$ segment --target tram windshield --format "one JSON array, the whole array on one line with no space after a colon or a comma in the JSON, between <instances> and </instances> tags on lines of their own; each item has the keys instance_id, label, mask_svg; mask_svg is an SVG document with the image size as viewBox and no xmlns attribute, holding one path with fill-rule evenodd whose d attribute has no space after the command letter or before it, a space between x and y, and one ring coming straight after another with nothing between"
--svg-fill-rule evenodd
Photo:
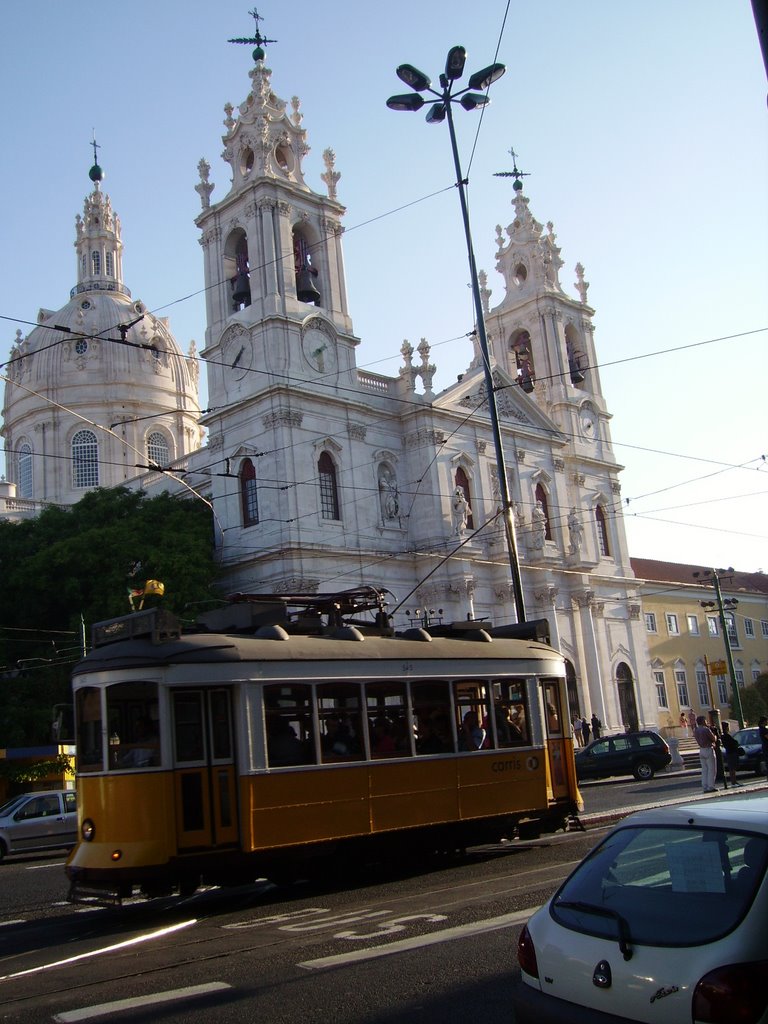
<instances>
[{"instance_id":1,"label":"tram windshield","mask_svg":"<svg viewBox=\"0 0 768 1024\"><path fill-rule=\"evenodd\" d=\"M157 684L152 682L125 682L111 685L104 691L91 687L82 688L76 693L77 754L78 770L82 773L143 768L161 765L161 752L158 723L158 703ZM106 691L106 715L102 707L102 695Z\"/></svg>"}]
</instances>

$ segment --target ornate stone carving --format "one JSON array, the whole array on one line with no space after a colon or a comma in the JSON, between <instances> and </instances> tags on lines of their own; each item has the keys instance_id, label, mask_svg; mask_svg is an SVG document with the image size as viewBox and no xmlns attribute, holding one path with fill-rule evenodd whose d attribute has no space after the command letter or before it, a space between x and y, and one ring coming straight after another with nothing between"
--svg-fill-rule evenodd
<instances>
[{"instance_id":1,"label":"ornate stone carving","mask_svg":"<svg viewBox=\"0 0 768 1024\"><path fill-rule=\"evenodd\" d=\"M364 424L358 423L350 423L348 426L348 436L354 440L364 441L367 434L367 428Z\"/></svg>"},{"instance_id":2,"label":"ornate stone carving","mask_svg":"<svg viewBox=\"0 0 768 1024\"><path fill-rule=\"evenodd\" d=\"M210 196L216 185L209 182L210 166L204 158L201 158L198 164L198 169L200 180L198 184L194 186L200 197L202 208L206 209L210 207Z\"/></svg>"},{"instance_id":3,"label":"ornate stone carving","mask_svg":"<svg viewBox=\"0 0 768 1024\"><path fill-rule=\"evenodd\" d=\"M275 426L284 425L295 427L300 427L303 421L303 414L302 412L283 407L266 415L263 419L264 428L270 429Z\"/></svg>"},{"instance_id":4,"label":"ornate stone carving","mask_svg":"<svg viewBox=\"0 0 768 1024\"><path fill-rule=\"evenodd\" d=\"M565 467L565 463L563 459L558 457L553 457L553 467L556 472L564 472Z\"/></svg>"},{"instance_id":5,"label":"ornate stone carving","mask_svg":"<svg viewBox=\"0 0 768 1024\"><path fill-rule=\"evenodd\" d=\"M328 146L322 153L326 171L320 175L321 179L326 185L329 198L335 200L337 197L337 184L341 176L340 172L335 170L335 162L336 156L334 150Z\"/></svg>"}]
</instances>

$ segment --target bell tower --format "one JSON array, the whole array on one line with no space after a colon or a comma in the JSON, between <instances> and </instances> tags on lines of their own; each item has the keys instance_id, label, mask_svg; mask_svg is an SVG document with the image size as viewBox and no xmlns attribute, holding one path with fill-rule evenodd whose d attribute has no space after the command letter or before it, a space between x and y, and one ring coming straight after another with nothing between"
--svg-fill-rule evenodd
<instances>
[{"instance_id":1,"label":"bell tower","mask_svg":"<svg viewBox=\"0 0 768 1024\"><path fill-rule=\"evenodd\" d=\"M328 148L324 153L326 196L312 190L304 180L303 161L309 150L298 97L292 97L290 107L271 90L271 71L265 64L265 45L270 42L258 31L259 14L251 12L257 25L254 37L229 41L254 45L250 93L237 109L226 103L223 157L232 172L229 192L215 204L210 202L215 186L209 181L210 165L203 159L198 164L200 180L196 187L203 207L195 222L201 230L207 305L206 357L210 362L211 405L217 405L265 386L264 372L283 376L310 375L328 367L334 349L334 370L350 372L354 365L352 324L348 310L341 241L343 208L335 196L340 173L335 170L335 154ZM312 338L305 340L311 323Z\"/></svg>"},{"instance_id":2,"label":"bell tower","mask_svg":"<svg viewBox=\"0 0 768 1024\"><path fill-rule=\"evenodd\" d=\"M608 441L608 415L602 393L594 344L593 309L587 302L588 283L584 278L584 267L577 263L575 288L579 299L567 295L559 279L563 263L551 221L544 227L530 212L528 199L523 192L523 175L514 162L513 171L500 173L501 177L513 177L513 219L504 232L499 225L496 229L496 267L504 279L505 294L498 306L489 310L486 321L493 357L517 382L522 390L573 439L591 443L601 437Z\"/></svg>"}]
</instances>

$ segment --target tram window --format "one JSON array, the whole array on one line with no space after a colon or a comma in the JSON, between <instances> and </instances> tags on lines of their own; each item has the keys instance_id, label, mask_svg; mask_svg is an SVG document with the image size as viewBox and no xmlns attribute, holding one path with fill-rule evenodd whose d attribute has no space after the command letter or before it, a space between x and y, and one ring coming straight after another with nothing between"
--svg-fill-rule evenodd
<instances>
[{"instance_id":1,"label":"tram window","mask_svg":"<svg viewBox=\"0 0 768 1024\"><path fill-rule=\"evenodd\" d=\"M503 747L530 744L530 734L528 718L526 680L495 680L492 684L495 724L498 746Z\"/></svg>"},{"instance_id":2,"label":"tram window","mask_svg":"<svg viewBox=\"0 0 768 1024\"><path fill-rule=\"evenodd\" d=\"M312 764L316 762L312 713L312 699L311 686L304 684L290 685L265 685L264 690L264 700L268 761L270 767Z\"/></svg>"},{"instance_id":3,"label":"tram window","mask_svg":"<svg viewBox=\"0 0 768 1024\"><path fill-rule=\"evenodd\" d=\"M174 697L174 720L175 754L177 762L199 762L204 760L205 752L201 693L195 693L175 692Z\"/></svg>"},{"instance_id":4,"label":"tram window","mask_svg":"<svg viewBox=\"0 0 768 1024\"><path fill-rule=\"evenodd\" d=\"M325 685L317 687L317 699L322 759L323 763L343 761L358 760L364 757L361 724L360 689L358 685L338 683Z\"/></svg>"},{"instance_id":5,"label":"tram window","mask_svg":"<svg viewBox=\"0 0 768 1024\"><path fill-rule=\"evenodd\" d=\"M225 690L215 690L210 693L210 710L212 754L214 760L224 760L231 759L232 753L231 721L229 699L229 693Z\"/></svg>"},{"instance_id":6,"label":"tram window","mask_svg":"<svg viewBox=\"0 0 768 1024\"><path fill-rule=\"evenodd\" d=\"M160 765L160 743L158 729L158 703L157 684L153 682L125 682L107 687L107 717L109 737L109 768L119 770Z\"/></svg>"},{"instance_id":7,"label":"tram window","mask_svg":"<svg viewBox=\"0 0 768 1024\"><path fill-rule=\"evenodd\" d=\"M371 755L374 759L409 756L413 753L408 722L406 692L404 683L396 682L366 683L366 707Z\"/></svg>"},{"instance_id":8,"label":"tram window","mask_svg":"<svg viewBox=\"0 0 768 1024\"><path fill-rule=\"evenodd\" d=\"M100 691L93 687L83 687L76 692L76 747L78 772L83 773L100 771L104 769L103 759L102 722Z\"/></svg>"},{"instance_id":9,"label":"tram window","mask_svg":"<svg viewBox=\"0 0 768 1024\"><path fill-rule=\"evenodd\" d=\"M469 751L481 749L493 746L493 737L489 727L488 688L484 682L472 681L456 681L454 685L454 696L459 744L459 750Z\"/></svg>"},{"instance_id":10,"label":"tram window","mask_svg":"<svg viewBox=\"0 0 768 1024\"><path fill-rule=\"evenodd\" d=\"M545 681L543 685L543 695L545 703L547 730L549 734L562 732L562 718L560 704L560 696L559 687L557 681Z\"/></svg>"},{"instance_id":11,"label":"tram window","mask_svg":"<svg viewBox=\"0 0 768 1024\"><path fill-rule=\"evenodd\" d=\"M448 681L434 681L432 682L415 682L411 684L411 697L416 733L416 748L417 754L451 753L455 751L455 736L451 723L451 705Z\"/></svg>"}]
</instances>

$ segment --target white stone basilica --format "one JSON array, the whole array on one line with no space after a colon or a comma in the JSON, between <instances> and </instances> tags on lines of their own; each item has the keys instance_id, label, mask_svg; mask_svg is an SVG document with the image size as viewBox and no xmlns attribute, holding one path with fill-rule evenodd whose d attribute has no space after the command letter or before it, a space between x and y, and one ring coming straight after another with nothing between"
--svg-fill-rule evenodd
<instances>
[{"instance_id":1,"label":"white stone basilica","mask_svg":"<svg viewBox=\"0 0 768 1024\"><path fill-rule=\"evenodd\" d=\"M456 619L489 617L496 623L516 621L509 560L500 517L500 490L479 347L460 381L435 394L429 346L403 343L400 373L392 378L358 369L342 256L343 207L338 200L334 153L325 150L324 195L305 183L301 162L309 149L297 98L288 105L273 93L263 50L256 49L248 97L237 110L227 104L223 152L233 178L226 196L213 203L209 164L199 161L200 226L207 302L205 345L211 413L199 417L196 354L183 355L163 322L146 313L122 284L120 225L97 179L77 225L78 282L67 305L57 313L41 310L38 328L17 341L3 412L9 483L20 499L70 504L90 486L175 487L169 473L136 474L136 464L183 467L215 509L218 551L226 591L326 592L367 584L389 589L398 627L411 616ZM562 263L553 230L534 219L516 177L511 224L497 228L497 268L504 280L504 299L491 309L485 275L481 278L510 492L513 498L527 619L547 617L553 642L572 662L571 711L599 715L607 729L656 724L656 704L636 582L632 573L621 514L619 472L610 440L609 415L600 385L584 268L576 267L578 299L566 294L559 280ZM111 434L95 430L85 419L111 428ZM208 431L208 444L200 448L201 427Z\"/></svg>"}]
</instances>

